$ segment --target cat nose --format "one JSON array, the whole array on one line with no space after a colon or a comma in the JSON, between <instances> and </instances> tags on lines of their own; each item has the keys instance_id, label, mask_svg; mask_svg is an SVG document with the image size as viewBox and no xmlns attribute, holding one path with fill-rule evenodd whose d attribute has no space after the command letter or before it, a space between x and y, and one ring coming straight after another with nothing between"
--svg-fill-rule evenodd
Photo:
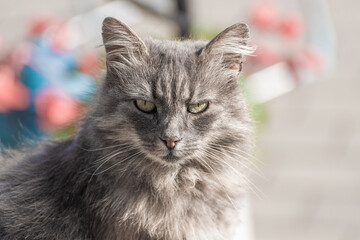
<instances>
[{"instance_id":1,"label":"cat nose","mask_svg":"<svg viewBox=\"0 0 360 240\"><path fill-rule=\"evenodd\" d=\"M181 140L177 137L165 137L167 136L159 138L165 143L168 148L169 149L173 149L175 147L176 143L177 142Z\"/></svg>"}]
</instances>

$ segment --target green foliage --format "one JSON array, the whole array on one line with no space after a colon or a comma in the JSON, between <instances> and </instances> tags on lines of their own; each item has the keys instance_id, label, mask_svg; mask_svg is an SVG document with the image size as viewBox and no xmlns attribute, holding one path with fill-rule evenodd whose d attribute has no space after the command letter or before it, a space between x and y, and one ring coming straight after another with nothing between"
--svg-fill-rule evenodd
<instances>
[{"instance_id":1,"label":"green foliage","mask_svg":"<svg viewBox=\"0 0 360 240\"><path fill-rule=\"evenodd\" d=\"M239 85L246 99L249 106L249 110L251 114L251 116L254 122L256 127L256 131L258 136L266 122L267 118L266 104L260 104L255 102L251 100L250 94L247 90L245 86L246 78L243 76L241 76L239 81Z\"/></svg>"},{"instance_id":2,"label":"green foliage","mask_svg":"<svg viewBox=\"0 0 360 240\"><path fill-rule=\"evenodd\" d=\"M217 34L221 32L221 29L205 27L198 25L196 27L196 25L192 27L191 32L191 38L197 40L210 40L214 38Z\"/></svg>"},{"instance_id":3,"label":"green foliage","mask_svg":"<svg viewBox=\"0 0 360 240\"><path fill-rule=\"evenodd\" d=\"M71 125L70 125L62 129L57 131L53 134L51 136L52 138L57 139L65 139L69 137L74 135L75 133L75 125L73 124Z\"/></svg>"}]
</instances>

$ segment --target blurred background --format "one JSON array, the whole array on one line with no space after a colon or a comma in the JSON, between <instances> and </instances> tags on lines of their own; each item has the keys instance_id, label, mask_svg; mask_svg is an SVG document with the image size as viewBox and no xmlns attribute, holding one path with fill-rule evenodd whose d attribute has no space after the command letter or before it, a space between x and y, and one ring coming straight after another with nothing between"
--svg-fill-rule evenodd
<instances>
[{"instance_id":1,"label":"blurred background","mask_svg":"<svg viewBox=\"0 0 360 240\"><path fill-rule=\"evenodd\" d=\"M272 240L360 240L360 80L360 47L359 43L360 15L360 0L221 0L123 0L119 1L93 0L31 0L0 0L0 141L2 146L16 148L45 137L62 138L71 135L79 126L78 120L83 115L104 72L104 52L101 46L101 21L108 16L116 17L131 26L140 36L167 39L193 38L198 39L210 39L223 29L237 22L245 22L250 25L252 36L251 44L257 46L256 54L247 58L241 84L248 98L257 127L257 149L254 160L261 173L253 176L254 185L248 208L250 212L246 218L248 239Z\"/></svg>"}]
</instances>

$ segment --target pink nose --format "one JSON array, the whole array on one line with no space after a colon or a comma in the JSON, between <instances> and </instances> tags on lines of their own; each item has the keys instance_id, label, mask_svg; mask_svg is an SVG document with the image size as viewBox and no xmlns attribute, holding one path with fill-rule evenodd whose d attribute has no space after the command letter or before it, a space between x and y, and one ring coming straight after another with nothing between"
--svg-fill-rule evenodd
<instances>
[{"instance_id":1,"label":"pink nose","mask_svg":"<svg viewBox=\"0 0 360 240\"><path fill-rule=\"evenodd\" d=\"M166 145L169 149L173 149L175 147L175 143L179 141L180 141L180 139L176 137L162 137L161 140L163 140Z\"/></svg>"}]
</instances>

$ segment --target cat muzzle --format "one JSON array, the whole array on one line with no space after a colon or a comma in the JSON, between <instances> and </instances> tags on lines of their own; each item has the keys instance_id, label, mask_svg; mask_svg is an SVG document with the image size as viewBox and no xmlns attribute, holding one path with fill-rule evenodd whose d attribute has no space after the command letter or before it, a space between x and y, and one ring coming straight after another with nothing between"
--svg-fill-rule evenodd
<instances>
[{"instance_id":1,"label":"cat muzzle","mask_svg":"<svg viewBox=\"0 0 360 240\"><path fill-rule=\"evenodd\" d=\"M162 140L167 147L169 150L170 148L170 150L175 148L177 142L178 142L181 140L177 137L161 137L160 139Z\"/></svg>"}]
</instances>

